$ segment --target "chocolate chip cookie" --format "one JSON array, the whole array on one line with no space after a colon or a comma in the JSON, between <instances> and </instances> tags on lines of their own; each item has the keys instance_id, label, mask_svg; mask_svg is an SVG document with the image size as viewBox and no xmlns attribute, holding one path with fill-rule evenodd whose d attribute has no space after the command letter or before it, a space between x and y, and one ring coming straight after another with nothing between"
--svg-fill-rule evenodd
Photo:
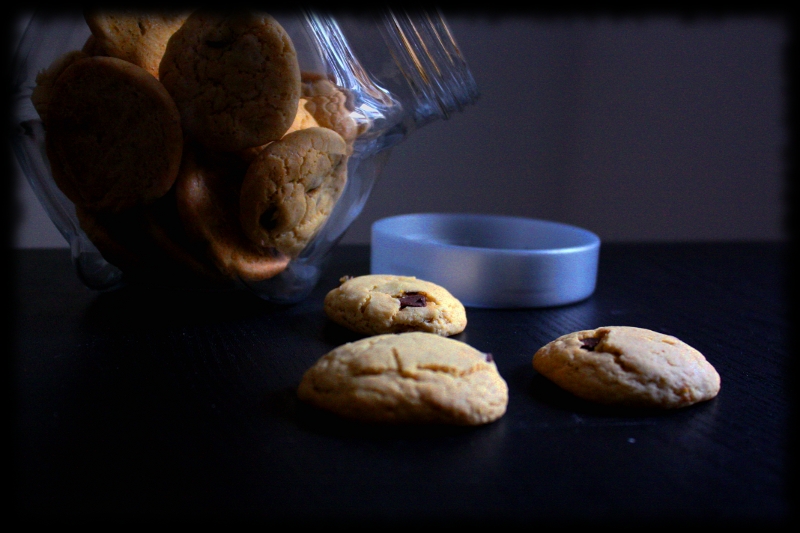
<instances>
[{"instance_id":1,"label":"chocolate chip cookie","mask_svg":"<svg viewBox=\"0 0 800 533\"><path fill-rule=\"evenodd\" d=\"M535 370L564 389L582 398L600 403L639 407L678 408L715 398L720 389L720 377L716 370L700 352L677 338L646 329L626 326L611 326L574 332L555 339L538 350L533 357L532 363Z\"/></svg>"},{"instance_id":2,"label":"chocolate chip cookie","mask_svg":"<svg viewBox=\"0 0 800 533\"><path fill-rule=\"evenodd\" d=\"M291 257L298 256L330 215L344 188L347 178L347 147L341 136L328 128L312 127L296 131L266 146L256 157L248 167L241 190L240 207L240 220L242 229L255 245L266 248L274 248Z\"/></svg>"},{"instance_id":3,"label":"chocolate chip cookie","mask_svg":"<svg viewBox=\"0 0 800 533\"><path fill-rule=\"evenodd\" d=\"M342 279L341 284L326 295L324 302L324 311L331 320L356 332L368 335L420 331L449 336L462 332L467 324L466 312L462 303L443 287L431 282L408 276L374 274Z\"/></svg>"}]
</instances>

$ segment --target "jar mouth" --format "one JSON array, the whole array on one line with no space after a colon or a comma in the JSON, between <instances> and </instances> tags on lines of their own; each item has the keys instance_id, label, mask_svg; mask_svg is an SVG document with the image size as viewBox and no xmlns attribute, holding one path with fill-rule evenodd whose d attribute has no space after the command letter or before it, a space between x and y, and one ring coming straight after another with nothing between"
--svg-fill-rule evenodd
<instances>
[{"instance_id":1,"label":"jar mouth","mask_svg":"<svg viewBox=\"0 0 800 533\"><path fill-rule=\"evenodd\" d=\"M448 118L452 113L462 111L464 107L475 102L479 96L477 85L459 48L440 11L397 12L389 10L384 14L382 32L395 63L405 77L417 101L418 122L426 122L431 119Z\"/></svg>"},{"instance_id":2,"label":"jar mouth","mask_svg":"<svg viewBox=\"0 0 800 533\"><path fill-rule=\"evenodd\" d=\"M332 17L313 11L306 11L306 18L318 42L325 44L319 51L326 59L332 73L342 85L358 92L361 97L361 112L375 123L382 123L384 130L396 125L405 134L414 129L438 119L446 119L475 102L480 97L476 82L441 12L437 10L398 11L387 9L378 13L372 21L378 33L366 37L350 28L349 38L376 48L385 48L396 72L373 60L363 63L351 53L351 44L337 21Z\"/></svg>"},{"instance_id":3,"label":"jar mouth","mask_svg":"<svg viewBox=\"0 0 800 533\"><path fill-rule=\"evenodd\" d=\"M400 120L400 116L404 111L403 106L388 90L377 83L367 72L353 53L350 44L336 21L332 17L312 11L304 11L305 18L318 46L318 52L324 59L333 76L338 84L358 94L358 111L369 122L375 125L372 131L383 129L394 120Z\"/></svg>"}]
</instances>

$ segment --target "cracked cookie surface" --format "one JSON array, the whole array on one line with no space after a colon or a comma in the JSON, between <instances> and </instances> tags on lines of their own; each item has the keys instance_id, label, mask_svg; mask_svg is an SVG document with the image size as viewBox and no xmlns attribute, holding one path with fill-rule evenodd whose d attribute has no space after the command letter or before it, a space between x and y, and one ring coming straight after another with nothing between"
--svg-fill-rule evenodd
<instances>
[{"instance_id":1,"label":"cracked cookie surface","mask_svg":"<svg viewBox=\"0 0 800 533\"><path fill-rule=\"evenodd\" d=\"M373 336L340 346L322 357L304 375L298 388L298 396L301 400L348 418L365 421L396 423L433 423L463 425L480 425L499 419L506 411L508 400L508 388L491 356L459 341L423 331Z\"/></svg>"},{"instance_id":2,"label":"cracked cookie surface","mask_svg":"<svg viewBox=\"0 0 800 533\"><path fill-rule=\"evenodd\" d=\"M240 222L243 230L255 246L276 249L291 257L297 257L330 215L344 188L347 178L347 147L340 135L330 129L319 127L309 127L291 133L262 149L248 167L241 190L240 207Z\"/></svg>"},{"instance_id":3,"label":"cracked cookie surface","mask_svg":"<svg viewBox=\"0 0 800 533\"><path fill-rule=\"evenodd\" d=\"M170 38L181 26L189 16L189 12L145 12L118 10L112 11L100 11L90 10L85 13L85 19L92 33L92 42L86 47L94 55L104 55L126 60L143 68L157 78L159 77L159 66Z\"/></svg>"},{"instance_id":4,"label":"cracked cookie surface","mask_svg":"<svg viewBox=\"0 0 800 533\"><path fill-rule=\"evenodd\" d=\"M264 13L243 13L232 15L195 11L169 40L159 68L160 79L175 100L182 117L184 129L208 148L226 151L244 150L280 139L292 124L298 109L300 94L300 71L296 51L289 35L273 17Z\"/></svg>"},{"instance_id":5,"label":"cracked cookie surface","mask_svg":"<svg viewBox=\"0 0 800 533\"><path fill-rule=\"evenodd\" d=\"M434 283L409 276L385 275L372 274L342 280L341 284L326 295L324 302L324 311L331 320L356 332L368 335L420 331L449 336L462 332L467 324L466 311L462 303L443 287Z\"/></svg>"},{"instance_id":6,"label":"cracked cookie surface","mask_svg":"<svg viewBox=\"0 0 800 533\"><path fill-rule=\"evenodd\" d=\"M646 329L627 326L609 326L590 330L577 331L557 338L538 350L532 360L533 368L562 388L582 398L601 403L645 407L679 408L716 397L720 387L720 377L716 370L699 351L677 338Z\"/></svg>"},{"instance_id":7,"label":"cracked cookie surface","mask_svg":"<svg viewBox=\"0 0 800 533\"><path fill-rule=\"evenodd\" d=\"M319 125L333 130L340 134L349 146L353 143L357 136L361 134L366 125L359 126L350 114L354 108L348 93L328 79L324 77L310 73L301 73L301 94L304 100L303 105L306 111L311 114Z\"/></svg>"}]
</instances>

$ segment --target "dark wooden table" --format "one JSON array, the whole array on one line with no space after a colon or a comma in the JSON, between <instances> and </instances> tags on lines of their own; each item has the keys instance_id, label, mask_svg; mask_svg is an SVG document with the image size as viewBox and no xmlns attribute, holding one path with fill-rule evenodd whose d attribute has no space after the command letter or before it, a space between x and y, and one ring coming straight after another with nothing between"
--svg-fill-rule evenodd
<instances>
[{"instance_id":1,"label":"dark wooden table","mask_svg":"<svg viewBox=\"0 0 800 533\"><path fill-rule=\"evenodd\" d=\"M326 321L321 301L340 276L369 273L368 247L340 246L318 288L304 303L278 308L247 294L194 293L130 287L100 294L79 284L66 250L17 250L11 254L15 270L10 392L13 434L11 510L30 524L110 520L126 523L151 520L208 523L419 525L425 524L530 526L610 522L682 527L700 524L782 526L795 517L791 419L790 300L785 296L788 246L777 243L609 244L602 245L597 290L588 300L561 308L518 310L468 310L469 326L457 338L493 355L511 390L507 414L497 422L478 428L372 426L343 421L299 403L294 392L303 372L328 350L358 337ZM532 371L531 358L536 349L563 333L606 325L638 326L674 335L699 349L722 375L721 393L713 401L670 412L627 411L602 407L572 398Z\"/></svg>"}]
</instances>

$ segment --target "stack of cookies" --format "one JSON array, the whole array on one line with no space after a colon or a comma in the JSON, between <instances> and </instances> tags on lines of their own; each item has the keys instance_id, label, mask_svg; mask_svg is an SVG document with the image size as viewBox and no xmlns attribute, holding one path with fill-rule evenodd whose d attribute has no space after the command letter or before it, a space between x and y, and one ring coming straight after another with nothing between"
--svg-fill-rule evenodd
<instances>
[{"instance_id":1,"label":"stack of cookies","mask_svg":"<svg viewBox=\"0 0 800 533\"><path fill-rule=\"evenodd\" d=\"M74 205L80 226L105 259L130 276L174 282L200 280L224 285L242 281L262 281L280 273L299 255L324 224L341 195L348 178L347 165L356 139L367 126L354 120L352 96L321 74L302 72L292 39L275 18L265 13L89 11L84 14L91 33L83 48L63 55L38 75L31 99L45 126L47 153L54 182Z\"/></svg>"}]
</instances>

